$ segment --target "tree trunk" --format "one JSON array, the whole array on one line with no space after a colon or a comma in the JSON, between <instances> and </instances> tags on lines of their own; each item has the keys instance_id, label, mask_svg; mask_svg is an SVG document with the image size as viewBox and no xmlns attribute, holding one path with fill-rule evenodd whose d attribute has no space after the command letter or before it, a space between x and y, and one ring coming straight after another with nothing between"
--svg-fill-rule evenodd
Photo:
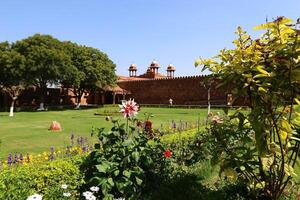
<instances>
[{"instance_id":1,"label":"tree trunk","mask_svg":"<svg viewBox=\"0 0 300 200\"><path fill-rule=\"evenodd\" d=\"M78 91L77 95L76 93L77 99L77 103L75 109L80 109L81 103L81 99L84 92L79 90Z\"/></svg>"},{"instance_id":2,"label":"tree trunk","mask_svg":"<svg viewBox=\"0 0 300 200\"><path fill-rule=\"evenodd\" d=\"M40 104L38 109L36 110L40 111L44 111L45 110L44 105L45 95L47 88L46 86L39 88L41 89Z\"/></svg>"},{"instance_id":3,"label":"tree trunk","mask_svg":"<svg viewBox=\"0 0 300 200\"><path fill-rule=\"evenodd\" d=\"M206 119L206 127L208 124L208 118L210 114L211 110L210 97L210 86L208 89L208 94L207 92L208 97L207 95L208 100L207 98L208 104L208 109Z\"/></svg>"},{"instance_id":4,"label":"tree trunk","mask_svg":"<svg viewBox=\"0 0 300 200\"><path fill-rule=\"evenodd\" d=\"M44 105L44 104L45 103L41 102L38 109L36 110L40 111L44 111L45 110Z\"/></svg>"},{"instance_id":5,"label":"tree trunk","mask_svg":"<svg viewBox=\"0 0 300 200\"><path fill-rule=\"evenodd\" d=\"M16 98L14 97L12 100L10 110L9 117L13 117L14 115L14 111L13 113L14 109L14 106Z\"/></svg>"}]
</instances>

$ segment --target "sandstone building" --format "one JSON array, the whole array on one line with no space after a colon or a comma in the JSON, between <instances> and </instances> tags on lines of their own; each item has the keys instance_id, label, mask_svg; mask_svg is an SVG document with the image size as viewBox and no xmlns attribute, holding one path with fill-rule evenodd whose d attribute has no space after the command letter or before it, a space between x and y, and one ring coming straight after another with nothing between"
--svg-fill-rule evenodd
<instances>
[{"instance_id":1,"label":"sandstone building","mask_svg":"<svg viewBox=\"0 0 300 200\"><path fill-rule=\"evenodd\" d=\"M204 84L205 76L175 76L176 68L171 64L166 67L167 75L159 73L160 64L156 61L152 61L146 72L140 75L137 75L137 66L133 63L128 69L129 73L129 77L121 76L118 77L117 86L113 88L108 88L106 91L105 103L118 103L123 99L134 98L139 104L169 104L169 99L173 99L173 104L182 105L207 105L208 101L208 86ZM232 98L230 90L227 91L223 89L215 88L219 83L213 82L210 88L210 100L212 105L227 105ZM243 105L246 103L242 100L237 100L234 105Z\"/></svg>"}]
</instances>

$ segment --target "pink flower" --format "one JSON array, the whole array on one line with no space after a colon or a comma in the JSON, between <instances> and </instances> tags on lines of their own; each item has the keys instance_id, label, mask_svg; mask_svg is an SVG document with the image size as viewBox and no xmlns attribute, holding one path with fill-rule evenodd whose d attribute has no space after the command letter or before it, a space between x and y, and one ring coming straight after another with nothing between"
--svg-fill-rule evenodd
<instances>
[{"instance_id":1,"label":"pink flower","mask_svg":"<svg viewBox=\"0 0 300 200\"><path fill-rule=\"evenodd\" d=\"M219 124L223 124L224 121L223 120L220 116L216 115L212 117L212 122L215 123Z\"/></svg>"},{"instance_id":2,"label":"pink flower","mask_svg":"<svg viewBox=\"0 0 300 200\"><path fill-rule=\"evenodd\" d=\"M135 101L134 103L134 99L126 101L123 101L121 106L120 104L119 106L121 110L120 111L124 116L124 118L129 118L133 117L138 113L138 109L139 107Z\"/></svg>"}]
</instances>

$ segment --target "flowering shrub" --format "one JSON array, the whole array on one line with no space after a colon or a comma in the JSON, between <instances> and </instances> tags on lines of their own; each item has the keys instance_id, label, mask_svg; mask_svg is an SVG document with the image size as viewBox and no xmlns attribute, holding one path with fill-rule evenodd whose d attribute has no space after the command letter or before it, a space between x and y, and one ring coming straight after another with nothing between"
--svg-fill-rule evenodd
<instances>
[{"instance_id":1,"label":"flowering shrub","mask_svg":"<svg viewBox=\"0 0 300 200\"><path fill-rule=\"evenodd\" d=\"M124 116L124 118L132 118L136 116L138 112L139 107L136 102L135 102L133 98L131 101L131 99L128 101L124 101L121 103L123 104L118 106L121 108L120 111Z\"/></svg>"},{"instance_id":2,"label":"flowering shrub","mask_svg":"<svg viewBox=\"0 0 300 200\"><path fill-rule=\"evenodd\" d=\"M80 171L79 167L82 162L82 156L78 156L68 157L70 158L59 159L52 161L46 161L38 163L33 163L29 165L17 166L5 168L0 171L0 199L23 200L32 195L37 194L42 195L43 199L53 200L62 199L64 198L64 193L68 195L67 193L72 194L67 199L78 199L78 189L84 182L83 175ZM67 190L61 187L62 184L67 184L68 186Z\"/></svg>"},{"instance_id":3,"label":"flowering shrub","mask_svg":"<svg viewBox=\"0 0 300 200\"><path fill-rule=\"evenodd\" d=\"M78 136L76 142L75 139L75 135L72 133L70 137L71 143L71 145L65 148L57 148L57 149L53 147L50 148L50 152L45 152L33 155L28 153L25 156L21 153L13 153L15 154L10 153L6 161L2 161L2 168L4 168L11 167L16 165L23 166L34 163L43 163L48 160L52 161L59 158L63 158L78 155L83 155L89 153L91 150L91 145L88 143L87 138L83 138L82 136Z\"/></svg>"},{"instance_id":4,"label":"flowering shrub","mask_svg":"<svg viewBox=\"0 0 300 200\"><path fill-rule=\"evenodd\" d=\"M99 143L95 145L95 149L88 158L83 168L86 169L86 176L90 185L99 185L101 191L96 195L102 199L110 199L124 197L127 199L135 197L136 198L140 195L147 182L147 176L153 173L159 173L158 167L163 161L163 152L164 150L162 146L158 141L154 141L150 144L148 143L148 139L145 134L128 136L125 129L125 124L120 125L115 121L111 131L106 132L102 129L100 129L98 135Z\"/></svg>"},{"instance_id":5,"label":"flowering shrub","mask_svg":"<svg viewBox=\"0 0 300 200\"><path fill-rule=\"evenodd\" d=\"M166 149L164 153L165 158L170 158L172 155L172 151L170 149Z\"/></svg>"},{"instance_id":6,"label":"flowering shrub","mask_svg":"<svg viewBox=\"0 0 300 200\"><path fill-rule=\"evenodd\" d=\"M142 132L137 131L134 126L130 126L130 131L128 128L128 119L135 125L136 124L133 116L137 114L136 103L132 100L128 101L123 103L121 107L121 111L127 119L127 124L120 124L119 121L112 120L113 126L110 131L104 131L104 128L98 130L97 136L99 140L99 143L95 144L95 149L87 159L82 168L85 169L86 178L88 183L87 187L98 185L100 189L99 193L95 194L99 199L116 199L120 198L131 199L138 199L148 183L148 177L159 172L164 159L163 155L164 149L158 140L154 140L149 143L147 136L143 128Z\"/></svg>"}]
</instances>

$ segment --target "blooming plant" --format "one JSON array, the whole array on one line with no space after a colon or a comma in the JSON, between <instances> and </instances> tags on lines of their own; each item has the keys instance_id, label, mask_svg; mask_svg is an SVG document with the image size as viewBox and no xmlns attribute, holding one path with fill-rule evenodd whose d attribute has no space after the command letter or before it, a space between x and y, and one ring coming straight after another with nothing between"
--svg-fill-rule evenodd
<instances>
[{"instance_id":1,"label":"blooming plant","mask_svg":"<svg viewBox=\"0 0 300 200\"><path fill-rule=\"evenodd\" d=\"M134 100L135 99L131 99L127 101L123 101L121 105L119 105L120 109L120 112L123 114L124 118L130 118L135 117L138 113L139 106L137 104Z\"/></svg>"},{"instance_id":2,"label":"blooming plant","mask_svg":"<svg viewBox=\"0 0 300 200\"><path fill-rule=\"evenodd\" d=\"M138 199L146 185L146 180L149 175L158 172L155 161L161 164L163 161L163 146L156 140L149 144L147 135L145 133L136 133L136 132L135 127L131 127L131 133L135 133L129 135L129 131L125 124L121 124L116 120L112 120L113 126L110 131L105 131L104 128L98 130L97 136L99 140L99 143L95 144L95 150L91 153L83 167L86 171L87 182L90 184L99 186L99 188L94 187L90 187L90 191L95 191L94 195L101 199L115 199L120 197L124 197L127 199ZM136 114L137 110L136 104L132 99L127 103L123 103L120 107L124 108L122 111L127 120Z\"/></svg>"},{"instance_id":3,"label":"blooming plant","mask_svg":"<svg viewBox=\"0 0 300 200\"><path fill-rule=\"evenodd\" d=\"M30 196L26 199L29 200L42 200L42 195L36 194Z\"/></svg>"},{"instance_id":4,"label":"blooming plant","mask_svg":"<svg viewBox=\"0 0 300 200\"><path fill-rule=\"evenodd\" d=\"M25 166L29 164L38 163L43 163L47 161L53 161L59 158L63 158L68 157L79 155L83 155L87 154L91 150L91 146L89 143L87 138L83 138L82 136L78 136L77 139L77 144L74 144L74 140L75 136L72 132L70 139L71 139L71 146L67 146L67 147L62 149L58 148L51 147L49 152L45 152L34 155L27 153L24 157L22 153L13 153L15 154L10 153L7 158L7 161L3 162L3 168L11 167L16 165L21 166Z\"/></svg>"},{"instance_id":5,"label":"blooming plant","mask_svg":"<svg viewBox=\"0 0 300 200\"><path fill-rule=\"evenodd\" d=\"M166 158L170 158L172 155L172 151L170 149L166 149L164 153L164 157Z\"/></svg>"}]
</instances>

